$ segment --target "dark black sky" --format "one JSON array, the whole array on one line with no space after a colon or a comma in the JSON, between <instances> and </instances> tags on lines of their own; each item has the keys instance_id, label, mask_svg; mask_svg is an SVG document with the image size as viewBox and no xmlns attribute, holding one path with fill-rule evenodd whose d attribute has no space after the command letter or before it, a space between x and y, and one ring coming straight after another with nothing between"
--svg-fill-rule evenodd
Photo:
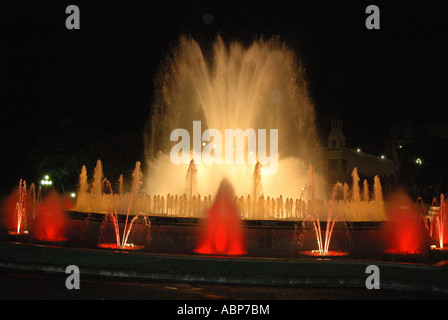
<instances>
[{"instance_id":1,"label":"dark black sky","mask_svg":"<svg viewBox=\"0 0 448 320\"><path fill-rule=\"evenodd\" d=\"M164 55L181 34L190 34L206 48L219 32L225 40L237 40L249 43L256 37L277 35L296 51L306 68L310 91L315 104L318 124L325 137L331 118L343 119L348 145L374 144L378 136L388 134L389 125L399 119L421 122L433 121L446 123L446 55L442 46L447 40L446 16L441 2L423 1L287 1L159 1L75 1L2 2L0 6L2 36L0 40L2 104L1 122L2 166L1 183L8 186L23 177L41 174L31 167L36 147L61 138L62 153L65 145L72 152L82 149L98 135L105 136L119 132L140 137L151 107L154 76ZM81 12L81 29L68 31L65 27L65 8L72 3L78 5ZM377 4L381 12L381 30L365 29L365 8L370 4ZM203 19L205 13L213 15L213 22L207 25ZM97 155L89 153L90 166ZM134 143L136 149L143 148L140 140Z\"/></svg>"}]
</instances>

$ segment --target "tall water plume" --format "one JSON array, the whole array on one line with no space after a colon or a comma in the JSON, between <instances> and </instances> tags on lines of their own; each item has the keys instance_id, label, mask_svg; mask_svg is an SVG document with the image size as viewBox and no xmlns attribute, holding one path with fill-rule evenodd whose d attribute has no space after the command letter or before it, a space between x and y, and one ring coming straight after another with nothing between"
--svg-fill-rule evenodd
<instances>
[{"instance_id":1,"label":"tall water plume","mask_svg":"<svg viewBox=\"0 0 448 320\"><path fill-rule=\"evenodd\" d=\"M273 175L263 175L263 195L290 197L297 197L300 189L306 183L309 163L318 164L319 160L314 108L308 94L303 67L291 50L277 38L256 40L247 47L238 42L225 43L219 35L212 47L211 58L207 60L205 52L196 41L186 36L181 36L176 50L166 57L156 81L155 96L151 117L147 126L146 147L148 166L148 175L145 181L148 192L152 194L182 194L185 186L180 183L188 169L188 164L174 165L170 160L169 153L175 142L170 141L170 135L173 130L180 128L188 130L192 139L193 134L192 121L201 121L202 131L213 128L218 130L224 136L225 129L252 129L256 130L265 129L267 133L267 146L270 145L269 135L270 129L278 129L278 171ZM216 192L221 181L225 176L233 184L237 195L251 195L253 173L256 161L249 161L255 154L248 151L245 155L245 164L218 164L208 165L197 163L198 193L205 194Z\"/></svg>"}]
</instances>

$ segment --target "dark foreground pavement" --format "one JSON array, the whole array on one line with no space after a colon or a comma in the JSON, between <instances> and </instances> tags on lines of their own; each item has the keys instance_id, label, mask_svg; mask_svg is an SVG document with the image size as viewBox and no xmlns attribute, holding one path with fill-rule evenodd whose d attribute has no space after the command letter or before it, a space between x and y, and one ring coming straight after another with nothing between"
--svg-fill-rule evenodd
<instances>
[{"instance_id":1,"label":"dark foreground pavement","mask_svg":"<svg viewBox=\"0 0 448 320\"><path fill-rule=\"evenodd\" d=\"M366 299L372 300L385 299L397 299L401 300L410 299L448 299L447 295L435 293L425 293L399 290L355 288L341 287L298 287L276 286L260 286L216 284L145 281L102 277L80 276L80 289L68 290L65 285L67 275L42 273L19 272L0 269L0 299L108 299L131 299L160 300L201 300L205 299L220 300L334 300ZM178 304L173 304L174 309Z\"/></svg>"}]
</instances>

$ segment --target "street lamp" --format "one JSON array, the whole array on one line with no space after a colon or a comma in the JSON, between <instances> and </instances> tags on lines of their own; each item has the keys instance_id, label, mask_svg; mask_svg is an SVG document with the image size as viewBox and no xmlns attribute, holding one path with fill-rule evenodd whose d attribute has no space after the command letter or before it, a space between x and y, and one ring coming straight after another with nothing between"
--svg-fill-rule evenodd
<instances>
[{"instance_id":1,"label":"street lamp","mask_svg":"<svg viewBox=\"0 0 448 320\"><path fill-rule=\"evenodd\" d=\"M41 185L46 186L50 186L54 183L49 179L51 178L47 175L45 175L43 180L41 180Z\"/></svg>"}]
</instances>

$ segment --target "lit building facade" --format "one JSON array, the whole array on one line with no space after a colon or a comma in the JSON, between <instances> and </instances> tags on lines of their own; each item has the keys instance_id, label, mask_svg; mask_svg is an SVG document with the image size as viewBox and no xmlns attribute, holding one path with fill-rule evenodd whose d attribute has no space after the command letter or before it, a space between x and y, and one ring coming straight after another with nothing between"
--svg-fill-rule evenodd
<instances>
[{"instance_id":1,"label":"lit building facade","mask_svg":"<svg viewBox=\"0 0 448 320\"><path fill-rule=\"evenodd\" d=\"M388 178L395 174L397 175L399 167L397 163L383 156L377 156L365 153L358 149L351 149L346 147L345 142L345 137L342 130L342 122L338 120L334 120L331 124L331 130L328 137L328 143L327 148L324 148L324 157L328 171L327 174L330 182L347 182L351 181L351 174L356 166L358 169L358 174L363 177L372 177L376 175Z\"/></svg>"}]
</instances>

